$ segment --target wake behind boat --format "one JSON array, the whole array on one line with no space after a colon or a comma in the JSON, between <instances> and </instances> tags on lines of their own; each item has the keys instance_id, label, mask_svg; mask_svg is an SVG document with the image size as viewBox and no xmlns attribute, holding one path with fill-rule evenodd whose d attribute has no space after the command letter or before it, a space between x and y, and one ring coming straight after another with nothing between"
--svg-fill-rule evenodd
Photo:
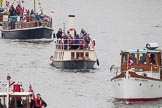
<instances>
[{"instance_id":1,"label":"wake behind boat","mask_svg":"<svg viewBox=\"0 0 162 108\"><path fill-rule=\"evenodd\" d=\"M81 35L77 34L74 27L69 27L67 34L63 33L62 35L62 29L60 28L57 34L57 38L55 40L55 46L54 55L50 57L50 59L52 62L52 66L57 67L55 68L66 69L93 69L96 62L97 60L98 66L99 64L98 58L96 61L97 56L96 58L95 45L96 43L94 39L90 39L92 38L86 33L84 29L81 30ZM69 15L69 20L75 20L72 18L76 17L73 15Z\"/></svg>"},{"instance_id":2,"label":"wake behind boat","mask_svg":"<svg viewBox=\"0 0 162 108\"><path fill-rule=\"evenodd\" d=\"M151 101L155 100L160 99L162 98L162 52L159 48L159 45L156 43L150 43L146 44L146 49L140 50L139 49L135 50L129 50L121 51L120 56L121 54L121 67L114 67L114 64L111 68L113 71L113 77L111 80L113 86L114 96L113 96L115 99L123 101L127 103L145 101Z\"/></svg>"},{"instance_id":3,"label":"wake behind boat","mask_svg":"<svg viewBox=\"0 0 162 108\"><path fill-rule=\"evenodd\" d=\"M28 9L23 9L25 8L21 6L20 3L16 6L16 8L15 10L13 3L11 6L9 10L8 20L3 22L2 27L2 35L1 33L2 38L7 39L53 39L53 34L52 21L52 17L44 14L42 9L39 10L41 10L41 14L39 14L34 10L29 11ZM34 4L35 4L35 0L34 0ZM24 3L22 0L22 4ZM35 9L35 7L33 8ZM39 4L40 6L40 3Z\"/></svg>"}]
</instances>

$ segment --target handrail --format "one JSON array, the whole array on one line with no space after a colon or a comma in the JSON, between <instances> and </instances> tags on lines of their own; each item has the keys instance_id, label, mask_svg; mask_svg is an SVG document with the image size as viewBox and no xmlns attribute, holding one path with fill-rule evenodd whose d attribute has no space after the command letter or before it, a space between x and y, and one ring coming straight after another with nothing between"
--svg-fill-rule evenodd
<instances>
[{"instance_id":1,"label":"handrail","mask_svg":"<svg viewBox=\"0 0 162 108\"><path fill-rule=\"evenodd\" d=\"M13 23L9 22L3 22L2 27L4 30L18 29L27 28L36 27L43 26L52 27L52 22L48 21L32 21L28 22L17 22Z\"/></svg>"},{"instance_id":2,"label":"handrail","mask_svg":"<svg viewBox=\"0 0 162 108\"><path fill-rule=\"evenodd\" d=\"M90 50L94 50L94 46L96 46L90 41L89 43L85 43L87 42L83 39L62 39L58 38L60 39L55 39L55 47L56 49L69 50L79 49L84 50L82 49L86 50L84 49Z\"/></svg>"},{"instance_id":3,"label":"handrail","mask_svg":"<svg viewBox=\"0 0 162 108\"><path fill-rule=\"evenodd\" d=\"M121 67L114 66L114 68L113 66L111 70L110 68L110 73L114 72L113 73L113 76L117 76L121 71Z\"/></svg>"}]
</instances>

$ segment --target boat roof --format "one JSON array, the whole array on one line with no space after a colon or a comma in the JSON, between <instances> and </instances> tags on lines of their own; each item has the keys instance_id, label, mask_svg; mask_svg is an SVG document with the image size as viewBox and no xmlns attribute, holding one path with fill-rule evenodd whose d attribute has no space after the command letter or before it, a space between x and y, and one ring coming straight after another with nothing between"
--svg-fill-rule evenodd
<instances>
[{"instance_id":1,"label":"boat roof","mask_svg":"<svg viewBox=\"0 0 162 108\"><path fill-rule=\"evenodd\" d=\"M27 96L32 95L32 92L10 92L9 95L12 96ZM0 92L0 97L3 96L7 96L7 92Z\"/></svg>"},{"instance_id":2,"label":"boat roof","mask_svg":"<svg viewBox=\"0 0 162 108\"><path fill-rule=\"evenodd\" d=\"M149 52L153 53L154 51L154 53L161 52L161 51L157 49L155 50L141 49L143 50L136 49L132 49L134 50L122 50L121 53L145 53Z\"/></svg>"}]
</instances>

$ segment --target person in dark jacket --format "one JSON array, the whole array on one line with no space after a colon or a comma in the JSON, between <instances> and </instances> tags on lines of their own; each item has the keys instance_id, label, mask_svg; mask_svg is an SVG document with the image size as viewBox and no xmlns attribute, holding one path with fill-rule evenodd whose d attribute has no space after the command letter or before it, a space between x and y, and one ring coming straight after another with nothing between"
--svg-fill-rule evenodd
<instances>
[{"instance_id":1,"label":"person in dark jacket","mask_svg":"<svg viewBox=\"0 0 162 108\"><path fill-rule=\"evenodd\" d=\"M30 107L31 108L43 108L47 107L47 103L42 99L40 93L39 95L38 93L36 98L34 95L33 100L31 100Z\"/></svg>"},{"instance_id":2,"label":"person in dark jacket","mask_svg":"<svg viewBox=\"0 0 162 108\"><path fill-rule=\"evenodd\" d=\"M60 39L58 38L62 39L62 33L63 33L61 28L60 27L56 35L57 39Z\"/></svg>"}]
</instances>

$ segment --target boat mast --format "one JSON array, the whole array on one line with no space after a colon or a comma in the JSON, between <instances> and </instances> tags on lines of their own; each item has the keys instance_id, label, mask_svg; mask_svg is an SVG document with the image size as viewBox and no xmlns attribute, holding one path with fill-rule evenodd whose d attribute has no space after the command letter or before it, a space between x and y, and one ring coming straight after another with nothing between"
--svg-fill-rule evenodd
<instances>
[{"instance_id":1,"label":"boat mast","mask_svg":"<svg viewBox=\"0 0 162 108\"><path fill-rule=\"evenodd\" d=\"M34 1L34 13L36 13L36 11L35 0Z\"/></svg>"},{"instance_id":2,"label":"boat mast","mask_svg":"<svg viewBox=\"0 0 162 108\"><path fill-rule=\"evenodd\" d=\"M7 76L7 103L6 108L9 108L9 92L10 80L11 78L8 74Z\"/></svg>"}]
</instances>

